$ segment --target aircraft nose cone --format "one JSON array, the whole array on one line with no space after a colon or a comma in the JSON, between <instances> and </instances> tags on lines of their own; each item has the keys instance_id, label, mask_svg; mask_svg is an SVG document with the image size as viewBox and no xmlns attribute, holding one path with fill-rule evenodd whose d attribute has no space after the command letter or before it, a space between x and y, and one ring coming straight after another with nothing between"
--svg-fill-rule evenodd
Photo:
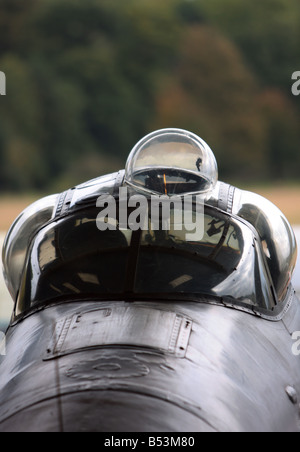
<instances>
[{"instance_id":1,"label":"aircraft nose cone","mask_svg":"<svg viewBox=\"0 0 300 452\"><path fill-rule=\"evenodd\" d=\"M212 432L215 430L203 420L169 401L130 392L118 391L92 391L81 394L70 395L63 398L63 421L62 430L68 432L170 432L174 431L183 432L201 431L206 432Z\"/></svg>"},{"instance_id":2,"label":"aircraft nose cone","mask_svg":"<svg viewBox=\"0 0 300 452\"><path fill-rule=\"evenodd\" d=\"M214 432L215 429L202 419L170 401L131 392L114 391L85 391L53 398L33 405L19 412L1 424L0 431L5 432L191 432L195 431L202 432Z\"/></svg>"},{"instance_id":3,"label":"aircraft nose cone","mask_svg":"<svg viewBox=\"0 0 300 452\"><path fill-rule=\"evenodd\" d=\"M106 322L96 323L98 312L88 311L89 325L84 324L85 314L76 314L74 328L65 321L66 329L60 328L60 336L46 341L40 360L24 367L23 372L11 370L6 386L2 392L2 402L0 406L0 431L91 432L222 432L235 431L244 432L299 431L299 388L291 380L291 365L298 364L297 357L291 355L291 339L283 322L270 322L237 310L206 304L178 305L176 314L169 311L169 303L157 309L141 306L121 307L115 316L111 315L114 328L105 328ZM145 320L137 326L138 315ZM25 358L23 350L19 354L19 361ZM132 321L121 327L129 316ZM146 328L152 318L151 328ZM14 363L9 352L8 358Z\"/></svg>"}]
</instances>

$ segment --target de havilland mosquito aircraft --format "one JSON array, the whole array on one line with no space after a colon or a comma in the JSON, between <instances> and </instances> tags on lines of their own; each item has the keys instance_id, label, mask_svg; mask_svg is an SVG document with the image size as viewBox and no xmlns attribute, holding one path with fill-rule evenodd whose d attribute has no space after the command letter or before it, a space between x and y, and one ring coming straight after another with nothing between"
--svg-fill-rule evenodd
<instances>
[{"instance_id":1,"label":"de havilland mosquito aircraft","mask_svg":"<svg viewBox=\"0 0 300 452\"><path fill-rule=\"evenodd\" d=\"M296 432L300 430L300 354L295 343L295 332L300 332L300 305L291 283L297 252L295 236L285 216L266 199L218 181L217 163L209 146L195 134L179 129L162 129L143 138L130 153L125 170L98 178L56 195L42 199L25 210L11 227L4 244L3 263L6 282L15 303L12 319L6 334L6 356L0 357L0 432L233 432ZM168 201L170 217L166 218L163 201ZM162 202L154 213L155 199Z\"/></svg>"}]
</instances>

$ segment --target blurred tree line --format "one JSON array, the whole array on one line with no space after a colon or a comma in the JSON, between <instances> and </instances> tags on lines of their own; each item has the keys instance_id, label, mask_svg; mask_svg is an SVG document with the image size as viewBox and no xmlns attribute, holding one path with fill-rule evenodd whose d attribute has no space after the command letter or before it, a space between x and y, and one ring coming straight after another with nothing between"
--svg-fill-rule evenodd
<instances>
[{"instance_id":1,"label":"blurred tree line","mask_svg":"<svg viewBox=\"0 0 300 452\"><path fill-rule=\"evenodd\" d=\"M298 0L225 0L37 0L0 0L0 70L6 73L8 95L0 97L0 187L2 191L62 188L123 167L130 149L141 137L156 128L173 127L186 128L198 134L210 144L218 159L221 177L249 180L297 178L300 166L300 99L291 94L292 72L299 70L300 18L300 4Z\"/></svg>"}]
</instances>

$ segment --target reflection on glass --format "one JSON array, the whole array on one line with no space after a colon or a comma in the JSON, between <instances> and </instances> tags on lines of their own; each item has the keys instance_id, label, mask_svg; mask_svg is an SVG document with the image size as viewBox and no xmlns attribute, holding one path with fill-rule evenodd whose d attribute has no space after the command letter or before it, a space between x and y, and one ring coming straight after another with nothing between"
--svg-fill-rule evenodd
<instances>
[{"instance_id":1,"label":"reflection on glass","mask_svg":"<svg viewBox=\"0 0 300 452\"><path fill-rule=\"evenodd\" d=\"M57 200L56 194L42 199L34 203L23 212L20 215L16 220L13 226L6 237L3 249L3 266L7 284L13 299L15 300L20 286L20 281L24 266L28 248L31 238L45 223L51 219Z\"/></svg>"},{"instance_id":2,"label":"reflection on glass","mask_svg":"<svg viewBox=\"0 0 300 452\"><path fill-rule=\"evenodd\" d=\"M195 193L205 193L214 188L218 178L218 173L217 164L213 152L205 142L193 133L179 129L165 129L154 132L142 139L133 149L127 161L125 179L127 183L141 190L152 193L170 195L174 194Z\"/></svg>"},{"instance_id":3,"label":"reflection on glass","mask_svg":"<svg viewBox=\"0 0 300 452\"><path fill-rule=\"evenodd\" d=\"M205 213L205 234L201 240L187 243L184 239L185 232L172 230L168 231L152 231L144 232L142 237L137 270L135 289L137 293L167 293L211 295L221 297L226 297L255 306L268 307L273 307L272 297L268 290L262 264L257 257L254 237L247 227L219 213Z\"/></svg>"},{"instance_id":4,"label":"reflection on glass","mask_svg":"<svg viewBox=\"0 0 300 452\"><path fill-rule=\"evenodd\" d=\"M128 229L99 231L96 225L97 212L92 208L89 213L77 213L47 226L37 236L29 252L26 271L21 287L17 308L17 315L39 303L58 300L87 299L148 299L166 299L170 296L178 300L195 299L208 296L226 299L233 303L239 302L252 306L270 309L276 304L270 291L260 250L251 231L247 226L212 208L205 208L204 235L190 243L185 240L186 229L178 230L178 225L171 221L169 230L152 230L149 218L147 231L132 231ZM176 212L172 212L171 219L177 218ZM191 217L196 214L192 209Z\"/></svg>"},{"instance_id":5,"label":"reflection on glass","mask_svg":"<svg viewBox=\"0 0 300 452\"><path fill-rule=\"evenodd\" d=\"M292 275L296 264L297 254L297 247L294 233L287 220L277 207L264 198L256 194L248 192L242 192L239 202L234 204L234 213L248 221L255 227L261 239L264 251L268 264L278 298L281 302L285 298Z\"/></svg>"},{"instance_id":6,"label":"reflection on glass","mask_svg":"<svg viewBox=\"0 0 300 452\"><path fill-rule=\"evenodd\" d=\"M57 298L70 297L80 294L84 297L91 297L99 294L122 293L125 282L127 260L132 231L99 231L96 226L96 215L94 211L90 218L85 214L71 216L45 228L38 234L30 251L30 257L28 261L27 274L21 287L17 308L19 313L27 309L33 304Z\"/></svg>"}]
</instances>

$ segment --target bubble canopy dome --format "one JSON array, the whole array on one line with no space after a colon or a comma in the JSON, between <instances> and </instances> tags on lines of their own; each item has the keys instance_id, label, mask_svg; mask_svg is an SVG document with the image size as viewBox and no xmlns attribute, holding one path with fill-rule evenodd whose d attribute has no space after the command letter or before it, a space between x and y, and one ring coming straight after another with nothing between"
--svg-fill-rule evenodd
<instances>
[{"instance_id":1,"label":"bubble canopy dome","mask_svg":"<svg viewBox=\"0 0 300 452\"><path fill-rule=\"evenodd\" d=\"M163 195L179 195L197 193L197 194L206 193L214 189L218 179L218 171L216 159L212 151L205 141L193 133L180 129L162 129L149 134L137 143L129 155L126 166L125 179L126 183L138 190L145 191L149 193Z\"/></svg>"}]
</instances>

